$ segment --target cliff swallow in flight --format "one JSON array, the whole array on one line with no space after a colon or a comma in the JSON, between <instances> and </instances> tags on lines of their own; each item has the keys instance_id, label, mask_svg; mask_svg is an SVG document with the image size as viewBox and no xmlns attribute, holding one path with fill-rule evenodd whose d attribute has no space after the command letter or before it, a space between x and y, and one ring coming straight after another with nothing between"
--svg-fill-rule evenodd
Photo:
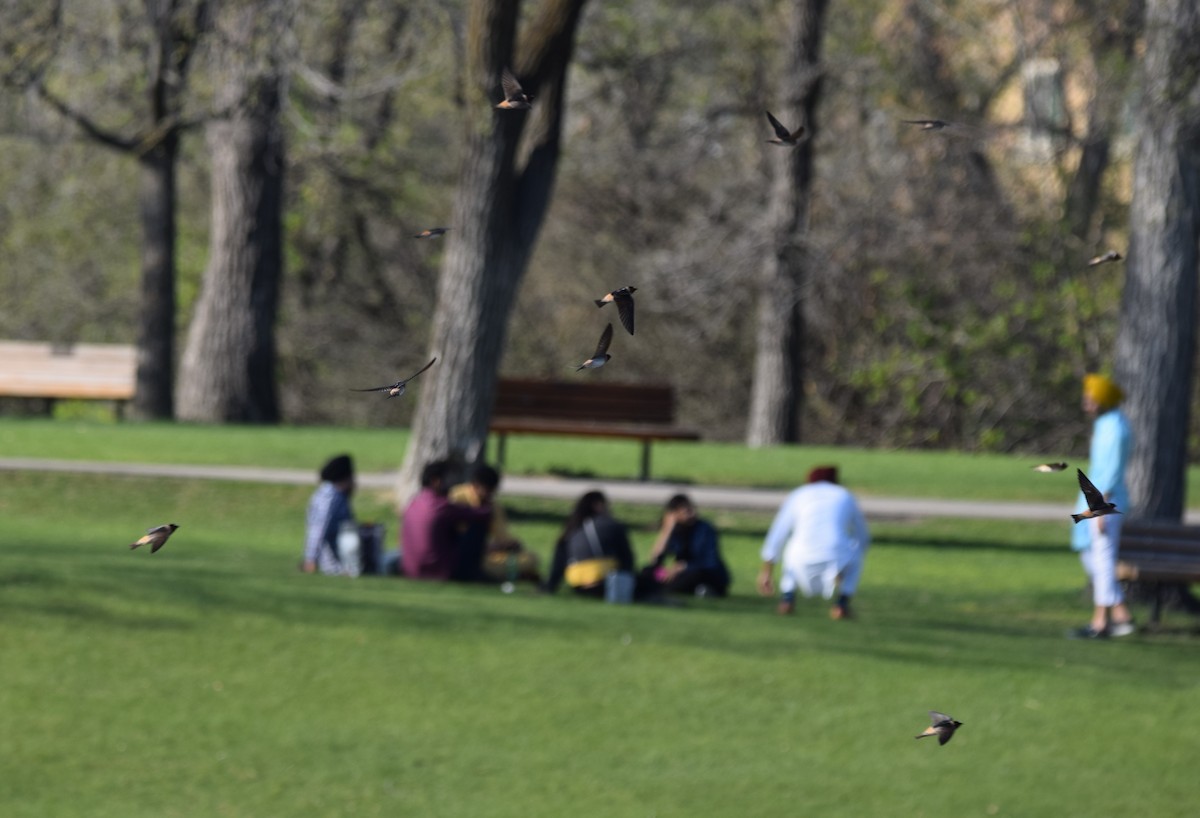
<instances>
[{"instance_id":1,"label":"cliff swallow in flight","mask_svg":"<svg viewBox=\"0 0 1200 818\"><path fill-rule=\"evenodd\" d=\"M769 111L765 111L766 115L776 134L776 138L769 139L767 142L787 147L795 147L806 132L806 128L802 125L794 131L790 131L769 112Z\"/></svg>"},{"instance_id":2,"label":"cliff swallow in flight","mask_svg":"<svg viewBox=\"0 0 1200 818\"><path fill-rule=\"evenodd\" d=\"M901 120L907 124L921 125L920 130L941 130L950 126L954 123L937 119L928 119L926 120Z\"/></svg>"},{"instance_id":3,"label":"cliff swallow in flight","mask_svg":"<svg viewBox=\"0 0 1200 818\"><path fill-rule=\"evenodd\" d=\"M1033 470L1044 473L1058 472L1065 470L1069 465L1065 463L1059 462L1057 463L1045 463L1034 466Z\"/></svg>"},{"instance_id":4,"label":"cliff swallow in flight","mask_svg":"<svg viewBox=\"0 0 1200 818\"><path fill-rule=\"evenodd\" d=\"M918 739L936 735L939 740L939 745L943 745L948 742L962 723L945 714L935 711L928 711L933 724L914 738Z\"/></svg>"},{"instance_id":5,"label":"cliff swallow in flight","mask_svg":"<svg viewBox=\"0 0 1200 818\"><path fill-rule=\"evenodd\" d=\"M502 72L501 82L505 97L503 101L497 104L495 108L513 110L526 110L531 108L532 95L526 94L519 82L509 69L505 68Z\"/></svg>"},{"instance_id":6,"label":"cliff swallow in flight","mask_svg":"<svg viewBox=\"0 0 1200 818\"><path fill-rule=\"evenodd\" d=\"M437 227L423 230L419 233L414 235L414 238L421 239L434 238L442 236L452 228L446 227Z\"/></svg>"},{"instance_id":7,"label":"cliff swallow in flight","mask_svg":"<svg viewBox=\"0 0 1200 818\"><path fill-rule=\"evenodd\" d=\"M135 549L143 545L151 544L151 554L160 549L171 535L179 526L173 523L169 523L148 530L146 534L130 545L130 549Z\"/></svg>"},{"instance_id":8,"label":"cliff swallow in flight","mask_svg":"<svg viewBox=\"0 0 1200 818\"><path fill-rule=\"evenodd\" d=\"M1075 523L1085 519L1120 513L1116 508L1114 503L1106 502L1103 495L1086 476L1081 470L1077 469L1079 483L1088 506L1087 510L1081 513L1070 515Z\"/></svg>"},{"instance_id":9,"label":"cliff swallow in flight","mask_svg":"<svg viewBox=\"0 0 1200 818\"><path fill-rule=\"evenodd\" d=\"M421 374L429 368L436 362L437 358L435 356L429 363L412 375L405 379L390 385L365 389L353 389L350 391L369 392L386 392L388 399L401 396L405 393L407 383Z\"/></svg>"},{"instance_id":10,"label":"cliff swallow in flight","mask_svg":"<svg viewBox=\"0 0 1200 818\"><path fill-rule=\"evenodd\" d=\"M1089 267L1098 265L1109 262L1114 262L1122 260L1123 256L1116 251L1110 251L1102 255L1097 256L1088 261L1088 265Z\"/></svg>"},{"instance_id":11,"label":"cliff swallow in flight","mask_svg":"<svg viewBox=\"0 0 1200 818\"><path fill-rule=\"evenodd\" d=\"M599 368L608 362L612 356L607 351L612 339L613 333L613 325L608 323L600 338L595 352L592 357L586 360L576 368L576 372L585 368Z\"/></svg>"},{"instance_id":12,"label":"cliff swallow in flight","mask_svg":"<svg viewBox=\"0 0 1200 818\"><path fill-rule=\"evenodd\" d=\"M597 307L603 307L606 303L615 302L618 309L620 322L630 335L634 335L634 301L631 294L638 289L632 286L628 286L613 291L594 301Z\"/></svg>"}]
</instances>

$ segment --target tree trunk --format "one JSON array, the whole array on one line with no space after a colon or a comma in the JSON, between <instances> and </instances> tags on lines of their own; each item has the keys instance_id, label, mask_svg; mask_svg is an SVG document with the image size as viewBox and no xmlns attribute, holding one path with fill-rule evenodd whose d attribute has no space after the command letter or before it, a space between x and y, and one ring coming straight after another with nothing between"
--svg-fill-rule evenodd
<instances>
[{"instance_id":1,"label":"tree trunk","mask_svg":"<svg viewBox=\"0 0 1200 818\"><path fill-rule=\"evenodd\" d=\"M821 89L820 49L828 0L796 0L789 23L790 60L783 77L785 101L782 120L791 129L802 122L808 130L805 140L796 148L768 148L781 153L777 160L784 166L774 177L768 214L772 227L772 250L764 266L760 280L756 352L746 444L757 447L800 440L799 416L803 386L802 380L803 332L802 295L808 261L805 245L813 174L813 141L816 128L815 110Z\"/></svg>"},{"instance_id":2,"label":"tree trunk","mask_svg":"<svg viewBox=\"0 0 1200 818\"><path fill-rule=\"evenodd\" d=\"M189 327L177 394L177 414L181 419L197 421L274 423L280 420L276 387L274 327L282 267L282 199L284 152L280 118L284 84L284 71L273 58L258 68L253 51L263 46L262 38L283 36L268 25L269 13L254 19L254 6L243 8L229 34L229 48L222 63L226 72L217 96L231 115L206 126L211 155L212 211L209 261L204 274L195 314Z\"/></svg>"},{"instance_id":3,"label":"tree trunk","mask_svg":"<svg viewBox=\"0 0 1200 818\"><path fill-rule=\"evenodd\" d=\"M470 141L458 183L454 209L454 227L440 279L431 340L431 353L440 359L422 385L413 432L397 483L397 499L402 504L415 491L420 470L428 461L446 458L465 466L483 458L497 375L504 346L509 314L550 199L558 157L566 77L583 0L546 0L526 28L518 54L513 58L519 3L514 0L476 0L470 8L467 64ZM494 110L501 71L511 63L525 90L536 97L532 110L526 112Z\"/></svg>"},{"instance_id":4,"label":"tree trunk","mask_svg":"<svg viewBox=\"0 0 1200 818\"><path fill-rule=\"evenodd\" d=\"M179 145L179 132L172 130L157 147L140 158L140 210L142 227L141 284L135 394L132 403L132 416L140 420L173 418L173 382L175 318L175 242L176 167Z\"/></svg>"},{"instance_id":5,"label":"tree trunk","mask_svg":"<svg viewBox=\"0 0 1200 818\"><path fill-rule=\"evenodd\" d=\"M1194 329L1200 231L1200 50L1200 7L1192 0L1148 0L1146 7L1146 46L1141 67L1137 140L1130 219L1131 233L1116 353L1116 373L1127 394L1125 406L1135 439L1128 474L1133 511L1142 517L1180 520L1186 491L1186 455L1195 346Z\"/></svg>"}]
</instances>

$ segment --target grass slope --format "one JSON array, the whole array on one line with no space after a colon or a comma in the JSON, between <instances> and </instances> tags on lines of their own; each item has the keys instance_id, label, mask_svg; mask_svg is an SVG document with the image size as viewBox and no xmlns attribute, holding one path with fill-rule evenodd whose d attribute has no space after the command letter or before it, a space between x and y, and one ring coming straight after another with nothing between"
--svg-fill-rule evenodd
<instances>
[{"instance_id":1,"label":"grass slope","mask_svg":"<svg viewBox=\"0 0 1200 818\"><path fill-rule=\"evenodd\" d=\"M1197 642L1181 631L1111 643L1063 640L1063 629L1084 619L1080 569L1063 545L1063 526L939 521L877 524L854 623L832 623L817 602L784 620L749 587L766 518L754 515L719 516L736 577L733 599L692 601L686 608L616 607L579 599L371 578L352 581L296 573L306 489L211 482L0 474L0 662L0 735L4 735L0 809L6 817L382 815L477 816L981 815L1064 816L1193 814L1193 760L1200 738ZM513 508L513 526L526 541L546 552L566 508L558 503L521 501ZM930 708L946 710L966 723L950 745L914 742ZM143 527L170 519L183 526L155 556L124 547ZM652 539L653 510L619 506L643 555ZM386 497L356 497L359 514L388 520Z\"/></svg>"}]
</instances>

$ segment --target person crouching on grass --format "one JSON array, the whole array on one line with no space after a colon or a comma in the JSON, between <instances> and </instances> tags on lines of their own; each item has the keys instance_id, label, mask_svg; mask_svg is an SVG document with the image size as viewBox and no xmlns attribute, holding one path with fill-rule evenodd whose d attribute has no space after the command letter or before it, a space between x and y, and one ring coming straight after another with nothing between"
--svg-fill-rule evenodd
<instances>
[{"instance_id":1,"label":"person crouching on grass","mask_svg":"<svg viewBox=\"0 0 1200 818\"><path fill-rule=\"evenodd\" d=\"M831 610L832 619L845 619L851 617L850 600L856 591L869 543L869 534L863 515L853 494L838 484L838 474L835 466L823 466L811 470L806 485L795 490L785 499L770 528L762 550L762 565L758 579L758 591L766 597L773 593L773 567L782 554L779 614L792 614L795 609L795 595L798 588L806 597L818 595L831 600L838 591L837 601Z\"/></svg>"}]
</instances>

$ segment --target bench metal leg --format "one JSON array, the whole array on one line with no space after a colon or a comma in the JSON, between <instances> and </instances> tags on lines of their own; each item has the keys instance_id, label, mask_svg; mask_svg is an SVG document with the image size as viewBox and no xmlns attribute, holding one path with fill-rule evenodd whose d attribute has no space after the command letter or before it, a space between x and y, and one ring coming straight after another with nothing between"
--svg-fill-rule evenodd
<instances>
[{"instance_id":1,"label":"bench metal leg","mask_svg":"<svg viewBox=\"0 0 1200 818\"><path fill-rule=\"evenodd\" d=\"M506 451L506 441L507 435L504 433L500 433L497 438L496 463L498 467L502 469L505 463Z\"/></svg>"},{"instance_id":2,"label":"bench metal leg","mask_svg":"<svg viewBox=\"0 0 1200 818\"><path fill-rule=\"evenodd\" d=\"M1151 624L1156 625L1160 623L1163 605L1163 583L1157 582L1155 587L1150 620Z\"/></svg>"},{"instance_id":3,"label":"bench metal leg","mask_svg":"<svg viewBox=\"0 0 1200 818\"><path fill-rule=\"evenodd\" d=\"M640 473L640 480L644 482L649 480L650 474L650 452L651 440L642 440L642 447Z\"/></svg>"}]
</instances>

